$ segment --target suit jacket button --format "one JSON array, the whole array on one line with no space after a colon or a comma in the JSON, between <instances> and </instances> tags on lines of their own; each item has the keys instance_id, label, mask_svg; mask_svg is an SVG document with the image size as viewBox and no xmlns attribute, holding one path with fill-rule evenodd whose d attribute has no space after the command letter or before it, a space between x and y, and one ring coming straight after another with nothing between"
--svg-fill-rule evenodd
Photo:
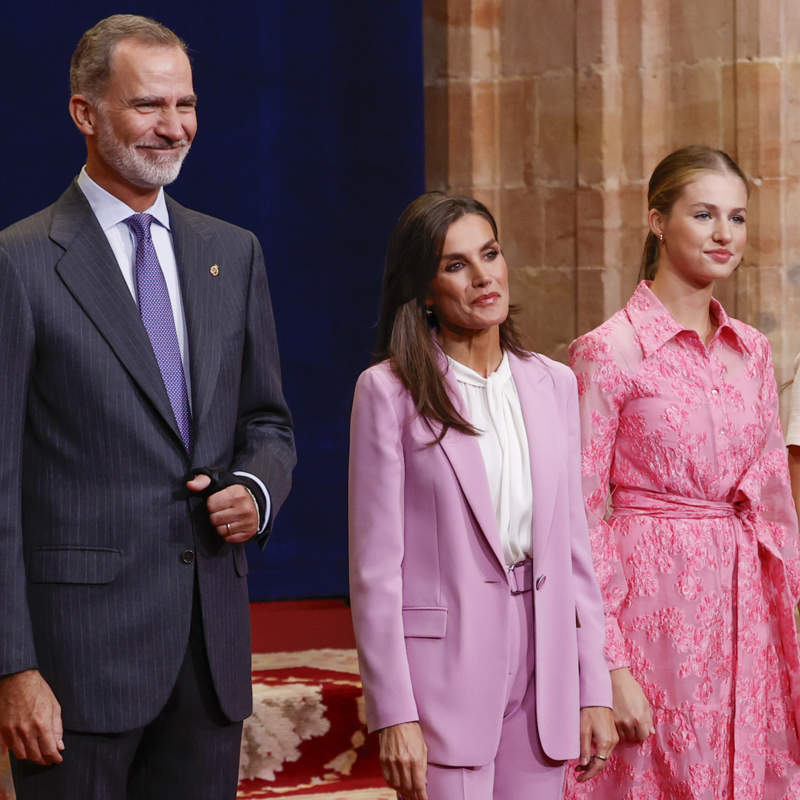
<instances>
[{"instance_id":1,"label":"suit jacket button","mask_svg":"<svg viewBox=\"0 0 800 800\"><path fill-rule=\"evenodd\" d=\"M541 575L536 578L535 586L536 590L540 590L544 586L546 582L546 575Z\"/></svg>"},{"instance_id":2,"label":"suit jacket button","mask_svg":"<svg viewBox=\"0 0 800 800\"><path fill-rule=\"evenodd\" d=\"M187 549L182 552L180 557L182 562L188 565L193 563L195 556L194 552L190 549Z\"/></svg>"}]
</instances>

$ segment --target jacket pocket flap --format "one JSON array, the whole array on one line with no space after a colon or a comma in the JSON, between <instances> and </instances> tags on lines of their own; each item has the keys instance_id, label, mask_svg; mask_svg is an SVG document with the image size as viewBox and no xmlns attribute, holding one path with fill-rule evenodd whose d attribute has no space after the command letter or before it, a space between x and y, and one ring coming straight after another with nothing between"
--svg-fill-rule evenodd
<instances>
[{"instance_id":1,"label":"jacket pocket flap","mask_svg":"<svg viewBox=\"0 0 800 800\"><path fill-rule=\"evenodd\" d=\"M444 638L447 624L447 608L439 607L407 607L402 609L404 633L405 637L438 638Z\"/></svg>"},{"instance_id":2,"label":"jacket pocket flap","mask_svg":"<svg viewBox=\"0 0 800 800\"><path fill-rule=\"evenodd\" d=\"M110 548L72 547L48 547L38 548L31 553L27 566L27 579L33 583L64 583L87 584L104 584L112 582L118 574L121 566L121 551Z\"/></svg>"}]
</instances>

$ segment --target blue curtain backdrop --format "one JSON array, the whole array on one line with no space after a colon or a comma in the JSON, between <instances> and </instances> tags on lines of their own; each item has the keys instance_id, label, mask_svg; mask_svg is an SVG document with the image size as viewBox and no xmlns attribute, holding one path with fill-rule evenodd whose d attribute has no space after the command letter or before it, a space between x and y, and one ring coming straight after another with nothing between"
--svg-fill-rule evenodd
<instances>
[{"instance_id":1,"label":"blue curtain backdrop","mask_svg":"<svg viewBox=\"0 0 800 800\"><path fill-rule=\"evenodd\" d=\"M56 200L83 163L84 145L67 114L69 57L81 33L101 17L117 12L148 14L166 23L190 44L199 101L199 133L179 179L168 191L182 203L256 231L265 251L281 348L285 390L295 418L299 458L292 492L264 552L249 548L252 599L336 596L346 594L346 481L349 410L356 376L368 363L373 340L384 249L388 234L403 206L424 189L421 0L308 0L304 1L130 3L125 7L87 0L77 3L32 1L4 6L0 72L4 77L2 143L4 191L0 195L0 228Z\"/></svg>"}]
</instances>

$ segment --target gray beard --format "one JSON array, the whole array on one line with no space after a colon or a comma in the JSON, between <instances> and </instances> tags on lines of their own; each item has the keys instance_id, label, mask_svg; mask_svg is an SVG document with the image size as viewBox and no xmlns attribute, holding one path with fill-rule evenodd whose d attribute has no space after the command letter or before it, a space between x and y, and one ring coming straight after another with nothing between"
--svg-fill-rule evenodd
<instances>
[{"instance_id":1,"label":"gray beard","mask_svg":"<svg viewBox=\"0 0 800 800\"><path fill-rule=\"evenodd\" d=\"M171 158L160 163L150 159L134 145L126 146L119 142L107 121L101 114L98 118L98 124L95 142L99 154L103 160L131 184L143 188L156 188L170 184L177 179L184 159L188 152L190 146L180 147L177 155L171 150L163 151L173 154Z\"/></svg>"}]
</instances>

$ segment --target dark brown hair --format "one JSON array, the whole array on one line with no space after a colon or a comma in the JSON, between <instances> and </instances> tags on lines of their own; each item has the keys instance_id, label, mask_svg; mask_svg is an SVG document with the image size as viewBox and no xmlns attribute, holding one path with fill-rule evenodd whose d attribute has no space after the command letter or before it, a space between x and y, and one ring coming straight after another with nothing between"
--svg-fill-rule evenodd
<instances>
[{"instance_id":1,"label":"dark brown hair","mask_svg":"<svg viewBox=\"0 0 800 800\"><path fill-rule=\"evenodd\" d=\"M413 397L417 412L429 422L440 423L442 427L436 441L440 440L450 427L468 434L477 435L475 428L457 412L446 391L437 357L437 347L432 334L439 327L435 315L426 312L425 302L431 283L437 272L447 232L451 225L465 215L476 214L488 220L496 239L498 231L495 219L483 204L471 197L432 192L422 195L407 206L396 223L389 240L386 259L374 363L388 359L395 373ZM500 347L524 358L531 354L524 348L511 316L514 307L500 327Z\"/></svg>"},{"instance_id":2,"label":"dark brown hair","mask_svg":"<svg viewBox=\"0 0 800 800\"><path fill-rule=\"evenodd\" d=\"M749 195L749 185L743 172L733 159L723 151L700 145L689 145L673 152L660 161L651 175L648 188L648 209L655 209L665 216L669 215L674 204L680 196L685 186L697 179L702 173L709 172L731 173L742 180ZM652 280L655 276L659 254L659 240L651 229L648 233L644 246L640 271L640 279Z\"/></svg>"}]
</instances>

